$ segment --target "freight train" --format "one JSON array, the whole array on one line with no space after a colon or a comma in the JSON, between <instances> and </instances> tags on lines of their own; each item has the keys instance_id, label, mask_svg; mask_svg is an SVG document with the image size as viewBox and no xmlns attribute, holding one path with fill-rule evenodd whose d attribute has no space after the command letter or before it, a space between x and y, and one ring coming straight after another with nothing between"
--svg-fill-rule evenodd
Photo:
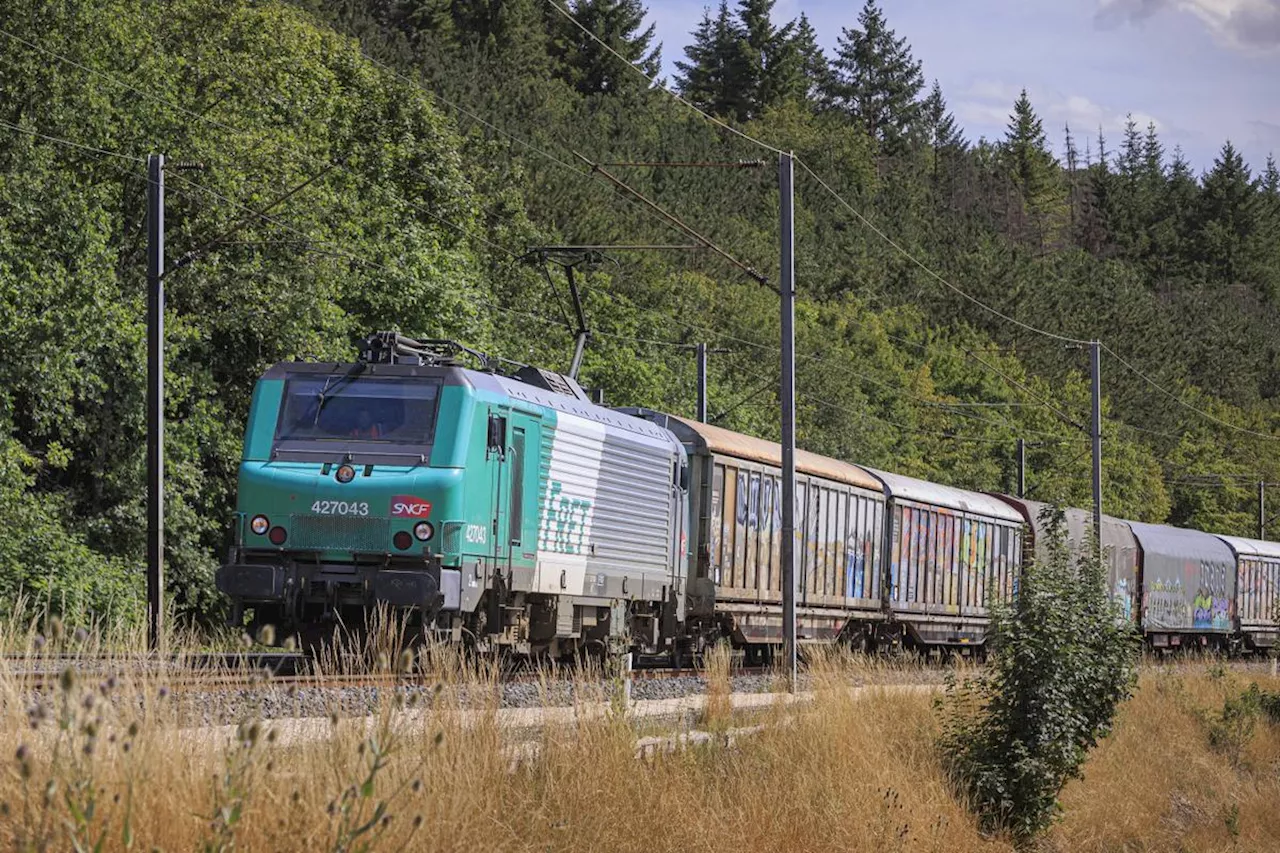
<instances>
[{"instance_id":1,"label":"freight train","mask_svg":"<svg viewBox=\"0 0 1280 853\"><path fill-rule=\"evenodd\" d=\"M361 623L367 610L382 605L404 612L432 638L527 655L632 652L678 656L726 639L753 661L767 661L782 639L780 445L713 426L646 409L612 409L596 404L574 379L526 365L504 374L488 357L451 342L419 341L382 331L367 339L355 364L280 363L267 370L255 388L246 430L231 548L216 582L233 604L232 620L274 624L279 636ZM861 648L982 649L993 603L1013 597L1025 557L1045 550L1039 504L949 487L801 451L796 452L795 531L798 636L801 642L848 642ZM1278 633L1273 603L1280 592L1280 545L1106 518L1102 535L1111 593L1153 647L1271 648ZM1085 549L1086 512L1066 510L1070 548Z\"/></svg>"}]
</instances>

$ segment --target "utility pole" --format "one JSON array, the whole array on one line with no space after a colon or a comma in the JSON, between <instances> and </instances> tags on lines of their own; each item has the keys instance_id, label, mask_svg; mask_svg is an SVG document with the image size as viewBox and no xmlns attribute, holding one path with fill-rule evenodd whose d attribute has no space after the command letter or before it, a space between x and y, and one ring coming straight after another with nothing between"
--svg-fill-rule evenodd
<instances>
[{"instance_id":1,"label":"utility pole","mask_svg":"<svg viewBox=\"0 0 1280 853\"><path fill-rule=\"evenodd\" d=\"M1265 513L1265 481L1259 481L1258 486L1258 540L1265 540L1266 511Z\"/></svg>"},{"instance_id":2,"label":"utility pole","mask_svg":"<svg viewBox=\"0 0 1280 853\"><path fill-rule=\"evenodd\" d=\"M147 522L146 543L147 569L147 638L149 649L158 650L162 639L164 610L164 497L163 493L164 471L163 439L164 431L164 219L164 155L152 154L148 159L147 272Z\"/></svg>"},{"instance_id":3,"label":"utility pole","mask_svg":"<svg viewBox=\"0 0 1280 853\"><path fill-rule=\"evenodd\" d=\"M696 417L699 422L706 423L708 418L707 403L707 343L698 343L696 347L697 369L697 408Z\"/></svg>"},{"instance_id":4,"label":"utility pole","mask_svg":"<svg viewBox=\"0 0 1280 853\"><path fill-rule=\"evenodd\" d=\"M1100 342L1095 340L1090 345L1092 400L1091 435L1092 439L1092 476L1094 533L1100 558L1102 554L1102 531L1101 526L1102 504L1102 472L1101 455L1102 451L1101 412Z\"/></svg>"},{"instance_id":5,"label":"utility pole","mask_svg":"<svg viewBox=\"0 0 1280 853\"><path fill-rule=\"evenodd\" d=\"M1026 493L1026 474L1025 451L1025 440L1018 437L1016 447L1017 475L1017 489L1016 494L1018 498L1024 498Z\"/></svg>"},{"instance_id":6,"label":"utility pole","mask_svg":"<svg viewBox=\"0 0 1280 853\"><path fill-rule=\"evenodd\" d=\"M794 236L793 157L791 153L779 153L780 224L781 378L780 399L781 404L782 524L780 551L782 574L783 620L783 639L787 678L790 692L795 692L797 671L796 581L794 543L795 519L795 404L794 343Z\"/></svg>"}]
</instances>

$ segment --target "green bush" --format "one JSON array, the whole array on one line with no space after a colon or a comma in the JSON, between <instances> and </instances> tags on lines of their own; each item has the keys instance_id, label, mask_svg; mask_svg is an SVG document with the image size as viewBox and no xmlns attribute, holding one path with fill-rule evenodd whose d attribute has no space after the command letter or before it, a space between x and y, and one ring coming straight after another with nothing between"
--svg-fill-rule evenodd
<instances>
[{"instance_id":1,"label":"green bush","mask_svg":"<svg viewBox=\"0 0 1280 853\"><path fill-rule=\"evenodd\" d=\"M1066 781L1077 776L1089 750L1109 732L1118 705L1132 693L1136 675L1137 638L1108 597L1102 563L1095 554L1073 564L1065 545L1062 513L1050 507L1045 518L1050 541L1047 560L1026 565L1014 603L994 607L991 643L995 657L978 677L948 684L940 749L947 769L957 791L966 797L986 830L1006 832L1023 845L1049 826L1060 809L1058 796Z\"/></svg>"}]
</instances>

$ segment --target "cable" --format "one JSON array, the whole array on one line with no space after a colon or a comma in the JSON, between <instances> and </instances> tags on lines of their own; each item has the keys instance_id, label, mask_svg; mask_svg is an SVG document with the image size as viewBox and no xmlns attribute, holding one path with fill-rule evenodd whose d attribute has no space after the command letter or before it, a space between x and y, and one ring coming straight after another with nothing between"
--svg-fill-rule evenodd
<instances>
[{"instance_id":1,"label":"cable","mask_svg":"<svg viewBox=\"0 0 1280 853\"><path fill-rule=\"evenodd\" d=\"M1024 383L1010 376L1003 371L980 358L974 351L959 345L951 344L965 356L988 371L998 376L1014 387L1020 390L1054 414L1064 423L1084 432L1089 432L1086 427L1066 414L1053 403L1035 392ZM918 348L927 354L928 350L927 345L918 344L905 338L886 333L886 337L892 340L896 340Z\"/></svg>"},{"instance_id":2,"label":"cable","mask_svg":"<svg viewBox=\"0 0 1280 853\"><path fill-rule=\"evenodd\" d=\"M1112 416L1107 416L1106 420L1113 425L1141 433L1173 440L1180 441L1186 436L1151 429L1130 424Z\"/></svg>"},{"instance_id":3,"label":"cable","mask_svg":"<svg viewBox=\"0 0 1280 853\"><path fill-rule=\"evenodd\" d=\"M1167 397L1189 410L1209 420L1236 431L1271 441L1280 440L1280 436L1262 433L1232 424L1217 417L1186 402L1180 397L1164 388L1143 372L1122 358L1109 347L1103 344L1102 348L1106 351L1122 365Z\"/></svg>"},{"instance_id":4,"label":"cable","mask_svg":"<svg viewBox=\"0 0 1280 853\"><path fill-rule=\"evenodd\" d=\"M253 136L250 131L221 122L142 89L109 73L92 68L0 28L0 35L20 43L53 58L101 78L138 95L202 122L241 136ZM476 240L513 258L519 258L520 254L473 232L423 207L411 199L403 196L396 198L415 210L471 239ZM387 187L360 173L352 171L340 162L328 161L341 171L386 194L391 192ZM323 162L324 158L305 152L293 151L314 163ZM415 170L409 169L410 173L427 183L432 183L428 178ZM269 142L277 152L289 151L281 143ZM264 136L258 139L259 144L268 142ZM263 100L258 99L258 103L268 106Z\"/></svg>"},{"instance_id":5,"label":"cable","mask_svg":"<svg viewBox=\"0 0 1280 853\"><path fill-rule=\"evenodd\" d=\"M201 184L181 173L175 172L167 174L167 177L188 184L198 191L208 194L250 215L297 235L310 244L338 248L329 248L328 253L362 265L377 268L395 275L397 271L383 264L363 258L342 250L340 245L326 240L319 240L311 237L294 225L269 214L261 212Z\"/></svg>"},{"instance_id":6,"label":"cable","mask_svg":"<svg viewBox=\"0 0 1280 853\"><path fill-rule=\"evenodd\" d=\"M909 260L938 281L972 303L1013 324L1035 333L1070 343L1088 343L1090 342L1042 330L1006 315L965 292L939 275L873 224L842 197L804 162L793 156L795 162L862 223ZM709 121L762 148L781 155L787 152L753 137L731 126L700 109L672 90L663 85L656 77L651 78L587 28L567 9L554 0L547 0L550 6L588 36L654 86L663 90Z\"/></svg>"},{"instance_id":7,"label":"cable","mask_svg":"<svg viewBox=\"0 0 1280 853\"><path fill-rule=\"evenodd\" d=\"M759 147L780 155L786 153L781 149L764 142L734 127L704 111L662 83L657 76L651 77L582 24L568 9L563 7L555 0L548 0L549 5L607 51L648 82L651 87L658 88L670 95L708 121Z\"/></svg>"},{"instance_id":8,"label":"cable","mask_svg":"<svg viewBox=\"0 0 1280 853\"><path fill-rule=\"evenodd\" d=\"M62 138L41 133L0 119L0 126L11 130L44 140L97 155L116 158L132 162L145 164L145 158L135 155L130 155L86 145Z\"/></svg>"},{"instance_id":9,"label":"cable","mask_svg":"<svg viewBox=\"0 0 1280 853\"><path fill-rule=\"evenodd\" d=\"M428 89L421 79L415 80L371 56L362 49L362 56L372 64L404 83L418 88L429 93L431 97L484 126L572 173L592 186L607 189L604 185L592 178L590 173L530 142L498 126L472 111L445 97L434 88ZM612 197L621 198L634 208L648 214L653 212L646 208L636 199L624 194L615 192ZM663 224L680 233L680 229L663 219ZM570 148L560 139L560 144L567 149Z\"/></svg>"},{"instance_id":10,"label":"cable","mask_svg":"<svg viewBox=\"0 0 1280 853\"><path fill-rule=\"evenodd\" d=\"M931 277L968 301L1011 324L1042 336L1069 343L1088 344L1092 342L1050 332L1020 321L977 299L944 278L922 262L865 217L802 161L796 158L796 162L825 190L860 221L865 226Z\"/></svg>"},{"instance_id":11,"label":"cable","mask_svg":"<svg viewBox=\"0 0 1280 853\"><path fill-rule=\"evenodd\" d=\"M974 443L1007 444L1009 439L939 432L912 427L868 412L855 410L823 399L809 393L797 391L797 396L837 411L861 418L868 418L909 433L924 436ZM1052 442L1040 442L1044 444L1056 443L1067 444L1084 439L1073 439L1060 438ZM747 372L748 375L758 380L763 379L759 375Z\"/></svg>"},{"instance_id":12,"label":"cable","mask_svg":"<svg viewBox=\"0 0 1280 853\"><path fill-rule=\"evenodd\" d=\"M708 418L707 423L714 425L739 408L772 388L779 387L780 377L770 380L744 395L736 401L718 413Z\"/></svg>"}]
</instances>

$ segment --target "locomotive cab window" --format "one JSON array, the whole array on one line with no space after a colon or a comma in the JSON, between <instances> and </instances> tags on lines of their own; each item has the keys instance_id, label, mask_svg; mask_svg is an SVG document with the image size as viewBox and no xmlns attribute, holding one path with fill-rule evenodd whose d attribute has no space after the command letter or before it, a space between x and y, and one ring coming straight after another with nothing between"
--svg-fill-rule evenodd
<instances>
[{"instance_id":1,"label":"locomotive cab window","mask_svg":"<svg viewBox=\"0 0 1280 853\"><path fill-rule=\"evenodd\" d=\"M368 377L346 374L337 374L329 376L297 375L287 378L276 438L281 445L314 442L337 443L367 442L382 445L408 445L419 447L431 444L434 435L440 380L420 377Z\"/></svg>"}]
</instances>

